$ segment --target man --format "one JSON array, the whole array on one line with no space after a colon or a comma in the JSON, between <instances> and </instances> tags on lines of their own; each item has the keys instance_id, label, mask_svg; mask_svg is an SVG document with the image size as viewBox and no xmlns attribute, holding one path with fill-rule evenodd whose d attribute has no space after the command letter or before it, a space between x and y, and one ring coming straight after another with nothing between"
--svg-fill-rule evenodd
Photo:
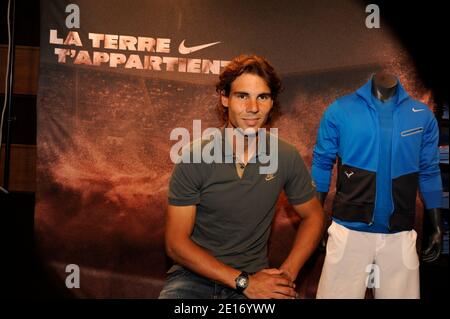
<instances>
[{"instance_id":1,"label":"man","mask_svg":"<svg viewBox=\"0 0 450 319\"><path fill-rule=\"evenodd\" d=\"M263 142L258 132L268 121L278 107L278 95L281 89L281 81L270 64L263 57L243 55L232 60L221 74L216 89L219 94L220 106L226 119L226 127L236 133L228 143L229 130L222 130L223 144L239 150L239 133L244 137L244 151L241 155L235 151L231 155L231 161L209 163L180 163L176 165L170 183L165 239L167 253L176 263L169 271L166 283L159 298L294 298L296 294L294 282L300 269L318 244L324 225L324 215L307 170L297 150L291 145L278 139L277 170L269 174L261 174L262 165L258 159L265 154L250 148L251 140L256 139L259 144ZM268 269L267 244L278 197L283 188L287 197L302 220L289 255L279 268ZM209 143L202 141L202 148Z\"/></svg>"},{"instance_id":2,"label":"man","mask_svg":"<svg viewBox=\"0 0 450 319\"><path fill-rule=\"evenodd\" d=\"M328 230L329 235L326 256L316 298L364 298L367 287L374 288L374 298L419 298L419 262L416 249L415 212L417 190L420 189L425 206L435 221L435 230L430 247L438 247L442 239L439 208L442 200L442 185L438 163L438 130L435 118L427 106L411 98L394 75L384 72L376 74L362 87L354 93L338 99L327 109L322 118L313 157L312 176L316 184L319 196L323 203L329 188L332 168L337 157L338 173L336 191L333 206L333 221Z\"/></svg>"}]
</instances>

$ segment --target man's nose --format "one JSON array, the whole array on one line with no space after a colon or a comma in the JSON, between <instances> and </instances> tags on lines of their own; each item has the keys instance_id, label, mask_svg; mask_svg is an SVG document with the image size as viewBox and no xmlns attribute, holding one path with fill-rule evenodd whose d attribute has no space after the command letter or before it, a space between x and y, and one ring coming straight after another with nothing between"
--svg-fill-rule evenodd
<instances>
[{"instance_id":1,"label":"man's nose","mask_svg":"<svg viewBox=\"0 0 450 319\"><path fill-rule=\"evenodd\" d=\"M259 111L259 107L258 103L256 99L249 99L249 102L248 100L246 111L250 113L257 113Z\"/></svg>"}]
</instances>

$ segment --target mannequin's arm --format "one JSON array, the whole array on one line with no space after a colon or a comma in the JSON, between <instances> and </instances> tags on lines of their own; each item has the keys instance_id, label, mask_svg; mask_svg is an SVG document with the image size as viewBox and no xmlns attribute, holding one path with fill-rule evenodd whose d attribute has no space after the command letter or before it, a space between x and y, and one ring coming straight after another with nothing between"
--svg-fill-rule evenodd
<instances>
[{"instance_id":1,"label":"mannequin's arm","mask_svg":"<svg viewBox=\"0 0 450 319\"><path fill-rule=\"evenodd\" d=\"M328 194L328 192L317 192L317 197L323 208L325 201L325 200Z\"/></svg>"},{"instance_id":2,"label":"mannequin's arm","mask_svg":"<svg viewBox=\"0 0 450 319\"><path fill-rule=\"evenodd\" d=\"M326 221L326 226L324 229L321 240L318 246L318 249L321 250L321 251L326 249L327 239L327 237L328 221ZM327 196L328 194L328 192L317 192L317 197L323 208Z\"/></svg>"},{"instance_id":3,"label":"mannequin's arm","mask_svg":"<svg viewBox=\"0 0 450 319\"><path fill-rule=\"evenodd\" d=\"M433 231L430 237L428 247L424 250L422 254L422 258L424 262L432 262L438 259L440 255L441 251L443 236L443 229L442 225L441 212L440 208L434 208L426 211L425 210L425 214L429 216L431 223Z\"/></svg>"},{"instance_id":4,"label":"mannequin's arm","mask_svg":"<svg viewBox=\"0 0 450 319\"><path fill-rule=\"evenodd\" d=\"M422 257L424 262L431 262L439 258L441 250L443 231L440 207L442 203L442 180L439 165L439 154L438 150L439 132L439 128L436 119L432 117L424 132L420 155L419 172L419 187L425 207L432 207L429 209L425 209L425 214L424 218L430 218L433 233L430 237L428 246L423 252Z\"/></svg>"}]
</instances>

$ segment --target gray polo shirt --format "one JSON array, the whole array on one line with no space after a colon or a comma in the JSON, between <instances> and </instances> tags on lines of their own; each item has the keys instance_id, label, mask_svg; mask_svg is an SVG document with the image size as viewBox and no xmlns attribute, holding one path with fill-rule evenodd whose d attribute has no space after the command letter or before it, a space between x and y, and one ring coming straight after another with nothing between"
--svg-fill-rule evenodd
<instances>
[{"instance_id":1,"label":"gray polo shirt","mask_svg":"<svg viewBox=\"0 0 450 319\"><path fill-rule=\"evenodd\" d=\"M260 174L259 168L261 164L257 159L255 163L248 163L241 179L238 174L234 163L188 163L180 163L175 166L170 182L168 198L171 205L178 206L196 205L196 217L191 239L218 259L231 267L253 273L268 267L267 246L277 200L282 190L284 190L290 203L294 205L310 201L316 194L308 171L300 155L294 146L278 138L278 171L272 175Z\"/></svg>"}]
</instances>

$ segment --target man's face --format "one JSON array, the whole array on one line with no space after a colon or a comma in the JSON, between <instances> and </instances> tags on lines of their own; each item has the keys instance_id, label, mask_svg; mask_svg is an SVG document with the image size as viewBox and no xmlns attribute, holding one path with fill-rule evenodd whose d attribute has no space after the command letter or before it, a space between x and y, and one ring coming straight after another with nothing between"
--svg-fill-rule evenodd
<instances>
[{"instance_id":1,"label":"man's face","mask_svg":"<svg viewBox=\"0 0 450 319\"><path fill-rule=\"evenodd\" d=\"M223 106L228 107L228 127L235 127L240 128L245 131L255 132L264 125L273 105L273 101L271 97L271 93L270 89L263 78L257 75L249 73L244 73L238 77L232 82L229 97L222 95L221 98Z\"/></svg>"}]
</instances>

